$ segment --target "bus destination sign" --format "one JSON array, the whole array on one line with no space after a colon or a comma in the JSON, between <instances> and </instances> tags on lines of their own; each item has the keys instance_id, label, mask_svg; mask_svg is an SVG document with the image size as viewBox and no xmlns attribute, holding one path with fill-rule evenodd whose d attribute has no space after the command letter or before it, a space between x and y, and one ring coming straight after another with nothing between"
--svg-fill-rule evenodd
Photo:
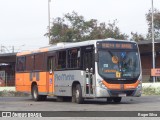
<instances>
[{"instance_id":1,"label":"bus destination sign","mask_svg":"<svg viewBox=\"0 0 160 120\"><path fill-rule=\"evenodd\" d=\"M107 49L135 49L136 47L137 46L133 43L126 43L122 42L124 43L116 42L118 43L114 42L99 42L101 43L97 43L98 47L98 48Z\"/></svg>"}]
</instances>

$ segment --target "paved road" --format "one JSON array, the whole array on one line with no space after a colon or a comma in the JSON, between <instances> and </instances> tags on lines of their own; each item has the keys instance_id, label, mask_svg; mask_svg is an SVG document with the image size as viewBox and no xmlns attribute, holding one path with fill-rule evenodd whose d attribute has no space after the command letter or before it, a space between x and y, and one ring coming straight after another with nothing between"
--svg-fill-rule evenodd
<instances>
[{"instance_id":1,"label":"paved road","mask_svg":"<svg viewBox=\"0 0 160 120\"><path fill-rule=\"evenodd\" d=\"M68 102L56 102L56 98L49 98L45 101L41 102L36 102L31 99L31 97L0 97L0 111L29 111L27 112L34 111L36 112L41 111L68 111L70 112L64 114L66 114L71 113L71 117L66 117L68 118L61 116L63 117L53 117L57 120L91 120L89 119L98 120L106 120L104 119L111 120L143 120L141 115L141 117L138 116L134 117L130 117L135 113L129 113L129 112L133 111L137 111L143 114L144 111L153 111L154 115L157 111L158 112L157 116L160 116L160 96L144 96L136 98L130 97L123 98L121 103L117 104L113 103L106 103L106 99L96 99L86 100L84 104L79 104ZM125 113L124 117L108 117L107 115L107 118L103 117L98 117L96 116L100 114L98 113L109 113L107 112L101 112L104 111L116 111L110 113L114 116L115 112L118 111L130 111ZM98 112L90 113L89 117L85 117L86 113L84 113L84 117L73 117L72 115L75 115L75 113L70 111L96 111ZM144 120L159 120L159 117L145 117ZM47 120L52 120L53 118L49 117L48 116ZM57 113L61 115L65 113ZM44 117L44 113L42 116ZM129 117L125 115L127 114ZM43 117L42 120L44 119Z\"/></svg>"},{"instance_id":2,"label":"paved road","mask_svg":"<svg viewBox=\"0 0 160 120\"><path fill-rule=\"evenodd\" d=\"M36 102L31 99L31 97L0 97L0 110L7 111L160 111L160 96L144 96L140 97L130 97L122 98L122 99L121 103L116 104L114 103L106 103L106 99L94 99L86 100L84 104L78 104L70 102L55 102L57 101L53 98L49 98L45 101L40 102Z\"/></svg>"}]
</instances>

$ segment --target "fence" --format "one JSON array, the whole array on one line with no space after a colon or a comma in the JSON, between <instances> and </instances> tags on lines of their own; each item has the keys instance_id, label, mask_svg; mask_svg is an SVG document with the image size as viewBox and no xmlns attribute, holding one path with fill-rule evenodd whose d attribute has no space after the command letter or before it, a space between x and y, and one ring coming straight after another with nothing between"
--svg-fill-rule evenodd
<instances>
[{"instance_id":1,"label":"fence","mask_svg":"<svg viewBox=\"0 0 160 120\"><path fill-rule=\"evenodd\" d=\"M153 82L153 80L151 74L151 69L143 69L142 71L142 75L143 83L146 83ZM160 82L160 77L156 77L156 82Z\"/></svg>"},{"instance_id":2,"label":"fence","mask_svg":"<svg viewBox=\"0 0 160 120\"><path fill-rule=\"evenodd\" d=\"M7 76L5 80L1 79L0 80L0 85L1 87L4 86L2 87L7 86L5 87L11 86L15 86L15 76L8 76L8 78Z\"/></svg>"}]
</instances>

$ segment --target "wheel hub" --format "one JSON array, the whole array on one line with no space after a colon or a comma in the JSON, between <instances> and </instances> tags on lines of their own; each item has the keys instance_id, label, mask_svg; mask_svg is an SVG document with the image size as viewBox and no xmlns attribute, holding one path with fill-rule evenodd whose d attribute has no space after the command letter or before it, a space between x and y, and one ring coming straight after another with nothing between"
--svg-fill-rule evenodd
<instances>
[{"instance_id":1,"label":"wheel hub","mask_svg":"<svg viewBox=\"0 0 160 120\"><path fill-rule=\"evenodd\" d=\"M79 97L79 92L80 91L76 90L76 99L80 98Z\"/></svg>"}]
</instances>

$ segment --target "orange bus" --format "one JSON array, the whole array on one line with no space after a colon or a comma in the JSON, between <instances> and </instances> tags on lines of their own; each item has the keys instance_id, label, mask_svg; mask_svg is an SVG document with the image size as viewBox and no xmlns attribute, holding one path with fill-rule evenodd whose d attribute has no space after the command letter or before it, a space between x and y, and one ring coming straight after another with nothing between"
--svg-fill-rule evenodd
<instances>
[{"instance_id":1,"label":"orange bus","mask_svg":"<svg viewBox=\"0 0 160 120\"><path fill-rule=\"evenodd\" d=\"M93 40L81 42L73 43L59 43L56 45L41 49L35 51L23 52L17 54L16 71L16 90L23 92L31 93L33 99L37 101L44 100L49 96L56 96L58 100L63 100L70 97L72 101L78 103L83 103L84 99L97 98L107 98L107 101L120 102L122 97L127 96L132 96L137 97L141 96L142 84L142 73L138 45L134 41L122 40L104 39L102 40Z\"/></svg>"}]
</instances>

